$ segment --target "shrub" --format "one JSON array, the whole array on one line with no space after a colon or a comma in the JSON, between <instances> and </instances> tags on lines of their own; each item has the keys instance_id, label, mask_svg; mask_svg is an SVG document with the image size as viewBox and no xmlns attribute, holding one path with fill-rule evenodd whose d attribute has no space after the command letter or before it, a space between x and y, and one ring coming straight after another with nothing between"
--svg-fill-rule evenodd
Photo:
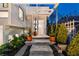
<instances>
[{"instance_id":1,"label":"shrub","mask_svg":"<svg viewBox=\"0 0 79 59\"><path fill-rule=\"evenodd\" d=\"M55 31L56 33L56 38L57 38L59 27L59 25L56 25Z\"/></svg>"},{"instance_id":2,"label":"shrub","mask_svg":"<svg viewBox=\"0 0 79 59\"><path fill-rule=\"evenodd\" d=\"M67 54L71 56L79 56L79 32L71 41L69 45L68 46L67 50Z\"/></svg>"},{"instance_id":3,"label":"shrub","mask_svg":"<svg viewBox=\"0 0 79 59\"><path fill-rule=\"evenodd\" d=\"M57 33L57 42L62 43L66 43L67 39L67 30L65 25L64 24L60 24L57 30L58 30Z\"/></svg>"},{"instance_id":4,"label":"shrub","mask_svg":"<svg viewBox=\"0 0 79 59\"><path fill-rule=\"evenodd\" d=\"M26 37L26 34L23 34L19 37L23 38L21 39L25 41Z\"/></svg>"},{"instance_id":5,"label":"shrub","mask_svg":"<svg viewBox=\"0 0 79 59\"><path fill-rule=\"evenodd\" d=\"M47 28L47 35L50 35L51 27L51 25L48 25Z\"/></svg>"},{"instance_id":6,"label":"shrub","mask_svg":"<svg viewBox=\"0 0 79 59\"><path fill-rule=\"evenodd\" d=\"M56 36L55 25L51 25L50 34L50 36Z\"/></svg>"},{"instance_id":7,"label":"shrub","mask_svg":"<svg viewBox=\"0 0 79 59\"><path fill-rule=\"evenodd\" d=\"M17 37L14 35L13 37L14 39L10 42L10 46L15 49L16 48L17 48L24 44L24 40L21 36Z\"/></svg>"},{"instance_id":8,"label":"shrub","mask_svg":"<svg viewBox=\"0 0 79 59\"><path fill-rule=\"evenodd\" d=\"M5 49L8 49L9 47L9 43L4 43L6 44L2 44L0 47L0 55L3 55L5 53Z\"/></svg>"},{"instance_id":9,"label":"shrub","mask_svg":"<svg viewBox=\"0 0 79 59\"><path fill-rule=\"evenodd\" d=\"M22 35L18 37L17 38L14 34L13 36L13 40L8 43L2 44L0 47L0 55L5 55L7 53L5 53L7 49L14 51L14 49L21 47L24 43L25 42L24 37L24 35Z\"/></svg>"}]
</instances>

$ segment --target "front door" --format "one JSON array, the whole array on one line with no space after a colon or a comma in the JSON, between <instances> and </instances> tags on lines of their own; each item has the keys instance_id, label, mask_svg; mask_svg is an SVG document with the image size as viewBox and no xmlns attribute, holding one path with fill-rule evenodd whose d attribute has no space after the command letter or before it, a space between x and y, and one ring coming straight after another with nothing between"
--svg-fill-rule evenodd
<instances>
[{"instance_id":1,"label":"front door","mask_svg":"<svg viewBox=\"0 0 79 59\"><path fill-rule=\"evenodd\" d=\"M46 29L45 20L39 20L38 23L39 21L38 28L38 36L46 35Z\"/></svg>"}]
</instances>

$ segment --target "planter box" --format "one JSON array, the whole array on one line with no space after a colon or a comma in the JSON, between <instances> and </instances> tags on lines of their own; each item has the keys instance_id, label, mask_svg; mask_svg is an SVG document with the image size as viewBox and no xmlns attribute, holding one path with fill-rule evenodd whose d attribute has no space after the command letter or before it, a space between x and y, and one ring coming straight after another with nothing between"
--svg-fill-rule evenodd
<instances>
[{"instance_id":1,"label":"planter box","mask_svg":"<svg viewBox=\"0 0 79 59\"><path fill-rule=\"evenodd\" d=\"M27 41L32 41L32 36L27 36Z\"/></svg>"},{"instance_id":2,"label":"planter box","mask_svg":"<svg viewBox=\"0 0 79 59\"><path fill-rule=\"evenodd\" d=\"M49 38L50 42L50 44L55 44L56 42L55 41L55 37L54 36L50 36Z\"/></svg>"}]
</instances>

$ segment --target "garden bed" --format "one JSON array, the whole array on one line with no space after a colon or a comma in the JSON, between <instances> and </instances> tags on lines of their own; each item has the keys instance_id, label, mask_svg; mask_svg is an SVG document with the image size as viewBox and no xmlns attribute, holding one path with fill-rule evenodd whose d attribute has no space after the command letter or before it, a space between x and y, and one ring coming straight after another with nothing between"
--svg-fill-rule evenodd
<instances>
[{"instance_id":1,"label":"garden bed","mask_svg":"<svg viewBox=\"0 0 79 59\"><path fill-rule=\"evenodd\" d=\"M15 49L11 52L8 53L9 56L14 56L24 45L21 46Z\"/></svg>"},{"instance_id":2,"label":"garden bed","mask_svg":"<svg viewBox=\"0 0 79 59\"><path fill-rule=\"evenodd\" d=\"M17 49L9 49L11 48L5 49L7 51L5 51L3 56L13 56L25 45L20 45L22 46L15 48Z\"/></svg>"},{"instance_id":3,"label":"garden bed","mask_svg":"<svg viewBox=\"0 0 79 59\"><path fill-rule=\"evenodd\" d=\"M58 52L58 50L56 46L57 45L49 45L53 51L54 56L64 56L64 54Z\"/></svg>"}]
</instances>

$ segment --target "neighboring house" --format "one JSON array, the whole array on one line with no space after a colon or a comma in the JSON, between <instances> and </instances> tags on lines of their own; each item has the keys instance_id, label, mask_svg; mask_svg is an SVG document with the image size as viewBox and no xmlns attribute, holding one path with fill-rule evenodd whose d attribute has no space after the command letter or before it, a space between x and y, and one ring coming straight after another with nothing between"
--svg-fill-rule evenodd
<instances>
[{"instance_id":1,"label":"neighboring house","mask_svg":"<svg viewBox=\"0 0 79 59\"><path fill-rule=\"evenodd\" d=\"M72 35L71 36L71 37L76 36L74 35L78 32L79 28L79 16L69 16L67 17L62 17L58 22L58 23L62 23L65 24L66 27L68 31L68 34Z\"/></svg>"},{"instance_id":2,"label":"neighboring house","mask_svg":"<svg viewBox=\"0 0 79 59\"><path fill-rule=\"evenodd\" d=\"M24 11L22 7L21 8L20 4L14 4L10 3L12 4L8 3L10 4L6 3L0 3L0 45L4 43L7 43L9 38L7 38L11 35L18 34L22 34L23 33L25 28L26 28L26 20L24 15Z\"/></svg>"}]
</instances>

